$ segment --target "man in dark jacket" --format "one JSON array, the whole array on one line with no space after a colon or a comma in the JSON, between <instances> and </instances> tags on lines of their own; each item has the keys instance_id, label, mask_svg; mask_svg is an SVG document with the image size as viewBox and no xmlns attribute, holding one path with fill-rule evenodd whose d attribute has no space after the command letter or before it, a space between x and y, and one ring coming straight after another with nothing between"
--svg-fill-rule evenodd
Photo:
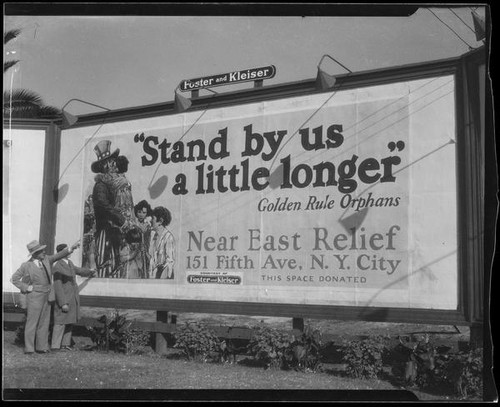
<instances>
[{"instance_id":1,"label":"man in dark jacket","mask_svg":"<svg viewBox=\"0 0 500 407\"><path fill-rule=\"evenodd\" d=\"M51 291L52 275L52 264L56 261L66 256L79 246L79 242L53 255L46 255L45 252L46 245L41 245L37 240L30 242L27 246L30 256L30 260L22 264L18 270L14 273L11 279L12 284L20 289L22 293L26 294L27 316L24 335L26 354L33 354L35 350L39 353L49 353L49 348L48 339L50 319L51 304L49 302L49 296Z\"/></svg>"},{"instance_id":2,"label":"man in dark jacket","mask_svg":"<svg viewBox=\"0 0 500 407\"><path fill-rule=\"evenodd\" d=\"M72 329L72 325L78 321L80 315L78 286L76 280L76 275L87 277L91 277L95 275L97 271L75 266L69 259L70 253L56 263L53 268L54 276L55 303L54 306L54 322L51 346L51 350L61 350L59 349L71 350ZM67 244L59 244L56 249L58 254L67 248Z\"/></svg>"}]
</instances>

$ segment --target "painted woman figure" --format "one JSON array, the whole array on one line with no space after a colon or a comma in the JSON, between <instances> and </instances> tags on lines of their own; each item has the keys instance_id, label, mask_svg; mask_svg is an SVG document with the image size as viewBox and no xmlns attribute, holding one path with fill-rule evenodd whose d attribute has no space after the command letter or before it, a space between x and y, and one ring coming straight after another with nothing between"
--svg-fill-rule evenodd
<instances>
[{"instance_id":1,"label":"painted woman figure","mask_svg":"<svg viewBox=\"0 0 500 407\"><path fill-rule=\"evenodd\" d=\"M171 221L171 214L167 208L159 206L152 211L152 226L153 232L151 235L149 248L150 260L150 278L157 279L174 279L175 250L175 240L173 235L167 228Z\"/></svg>"},{"instance_id":2,"label":"painted woman figure","mask_svg":"<svg viewBox=\"0 0 500 407\"><path fill-rule=\"evenodd\" d=\"M129 230L135 225L134 208L131 185L125 175L128 170L129 160L124 156L118 156L116 159L116 163L117 173L112 182L113 191L115 196L115 206L120 212L126 221L122 227L122 232L126 233Z\"/></svg>"},{"instance_id":3,"label":"painted woman figure","mask_svg":"<svg viewBox=\"0 0 500 407\"><path fill-rule=\"evenodd\" d=\"M141 246L140 248L143 274L138 278L149 278L149 258L148 254L149 250L149 244L151 232L151 218L152 210L150 204L145 200L143 200L134 206L134 211L136 218L136 225L141 232Z\"/></svg>"},{"instance_id":4,"label":"painted woman figure","mask_svg":"<svg viewBox=\"0 0 500 407\"><path fill-rule=\"evenodd\" d=\"M94 208L92 200L92 194L88 196L88 197L84 204L84 226L82 244L82 267L96 269L95 260L95 240L96 230L95 221Z\"/></svg>"}]
</instances>

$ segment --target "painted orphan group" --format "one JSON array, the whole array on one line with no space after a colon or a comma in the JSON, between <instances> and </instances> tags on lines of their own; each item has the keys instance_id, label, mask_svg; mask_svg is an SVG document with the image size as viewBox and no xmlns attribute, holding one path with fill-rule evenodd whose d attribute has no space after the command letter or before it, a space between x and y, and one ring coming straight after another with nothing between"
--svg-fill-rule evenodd
<instances>
[{"instance_id":1,"label":"painted orphan group","mask_svg":"<svg viewBox=\"0 0 500 407\"><path fill-rule=\"evenodd\" d=\"M111 140L102 140L93 148L97 158L91 165L91 171L95 174L93 190L85 202L84 217L83 265L87 267L95 267L99 278L148 279L174 279L175 251L176 241L168 227L172 219L171 212L164 206L151 207L147 200L141 200L134 204L132 187L126 175L129 164L127 157L120 154L120 150L116 149L111 153Z\"/></svg>"}]
</instances>

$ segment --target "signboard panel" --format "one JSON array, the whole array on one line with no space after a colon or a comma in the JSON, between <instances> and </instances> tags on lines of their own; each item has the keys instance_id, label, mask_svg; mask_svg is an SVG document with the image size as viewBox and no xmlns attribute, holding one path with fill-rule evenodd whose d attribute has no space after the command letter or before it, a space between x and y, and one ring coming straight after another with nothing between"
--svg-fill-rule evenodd
<instances>
[{"instance_id":1,"label":"signboard panel","mask_svg":"<svg viewBox=\"0 0 500 407\"><path fill-rule=\"evenodd\" d=\"M2 253L3 277L2 281L4 291L18 292L19 290L11 284L10 279L22 263L28 260L28 251L26 246L30 241L39 239L40 233L40 222L43 190L44 156L46 129L17 129L9 128L3 130L3 243Z\"/></svg>"},{"instance_id":2,"label":"signboard panel","mask_svg":"<svg viewBox=\"0 0 500 407\"><path fill-rule=\"evenodd\" d=\"M310 95L67 130L62 133L61 162L62 182L69 185L68 195L59 205L56 242L71 240L73 235L68 225L80 225L84 243L78 259L84 266L99 267L100 277L85 282L81 295L295 304L457 310L458 303L456 150L454 76L444 76L370 87ZM152 208L168 208L154 211L146 224L140 223L131 206L146 200ZM105 151L118 157L119 174L106 174L100 159ZM108 203L121 216L107 217L99 190L107 189ZM163 229L157 221L171 220ZM124 168L119 161L129 161Z\"/></svg>"},{"instance_id":3,"label":"signboard panel","mask_svg":"<svg viewBox=\"0 0 500 407\"><path fill-rule=\"evenodd\" d=\"M210 76L186 80L181 81L179 87L181 91L190 91L219 86L252 81L260 81L266 79L270 79L274 77L276 73L276 69L274 65L268 65L270 66L249 69Z\"/></svg>"}]
</instances>

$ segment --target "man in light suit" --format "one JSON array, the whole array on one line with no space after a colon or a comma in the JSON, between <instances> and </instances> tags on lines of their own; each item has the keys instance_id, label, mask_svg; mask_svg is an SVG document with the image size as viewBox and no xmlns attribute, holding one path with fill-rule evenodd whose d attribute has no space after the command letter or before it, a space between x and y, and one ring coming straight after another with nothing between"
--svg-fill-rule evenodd
<instances>
[{"instance_id":1,"label":"man in light suit","mask_svg":"<svg viewBox=\"0 0 500 407\"><path fill-rule=\"evenodd\" d=\"M24 335L25 343L25 354L33 354L35 351L39 353L49 353L49 345L48 341L51 307L49 300L49 296L51 291L52 277L52 264L56 261L66 256L74 251L79 246L79 242L54 255L46 255L45 251L46 245L42 245L36 240L29 243L27 246L30 258L27 262L23 263L17 271L12 275L11 282L26 295L27 315Z\"/></svg>"},{"instance_id":2,"label":"man in light suit","mask_svg":"<svg viewBox=\"0 0 500 407\"><path fill-rule=\"evenodd\" d=\"M76 275L87 277L93 277L97 271L75 266L68 258L69 254L64 258L59 260L53 267L54 279L55 302L54 307L54 324L52 334L51 351L66 350L71 350L72 326L79 320L79 299L78 286L76 280ZM66 244L61 244L56 247L57 254L68 248Z\"/></svg>"}]
</instances>

